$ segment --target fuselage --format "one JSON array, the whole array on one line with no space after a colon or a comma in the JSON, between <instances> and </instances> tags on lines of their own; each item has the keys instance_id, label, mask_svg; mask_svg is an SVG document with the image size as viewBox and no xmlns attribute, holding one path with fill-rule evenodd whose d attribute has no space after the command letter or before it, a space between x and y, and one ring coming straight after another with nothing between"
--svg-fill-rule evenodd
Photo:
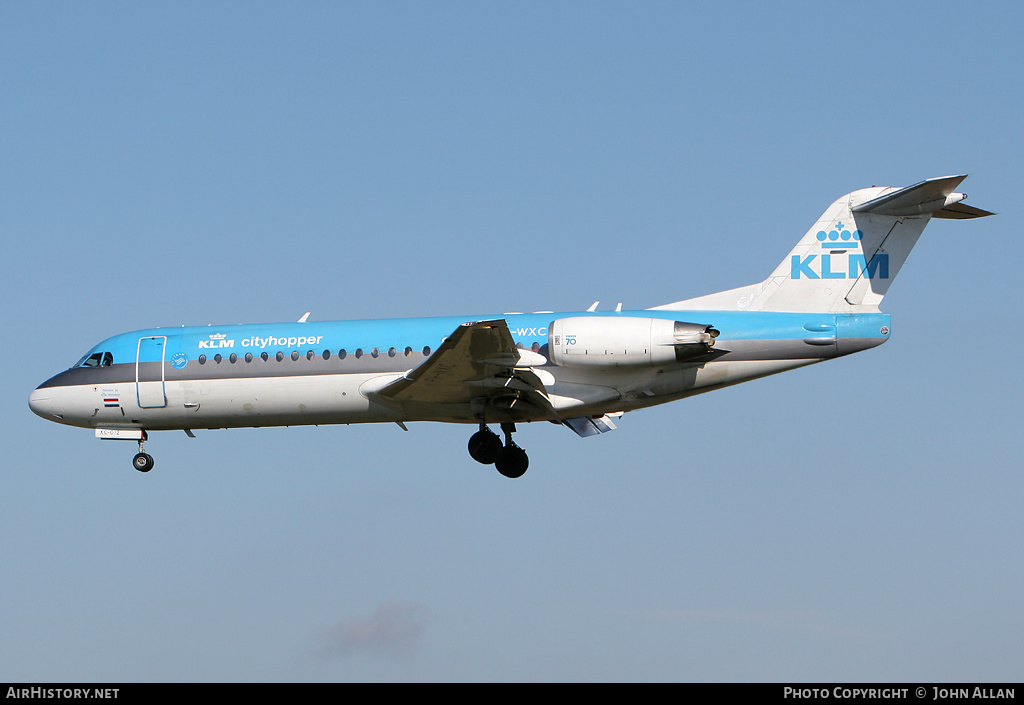
<instances>
[{"instance_id":1,"label":"fuselage","mask_svg":"<svg viewBox=\"0 0 1024 705\"><path fill-rule=\"evenodd\" d=\"M51 421L94 429L100 438L139 441L133 467L147 473L154 459L142 449L150 430L244 427L427 421L480 424L468 443L469 456L509 477L521 477L530 462L513 438L518 423L552 420L585 438L615 429L614 416L878 346L890 336L890 316L879 312L879 305L931 218L963 220L989 216L990 212L964 204L965 195L955 191L965 175L931 178L903 188L873 187L850 192L832 203L763 282L637 311L588 311L378 320L294 323L148 329L116 336L93 347L79 363L39 386L29 397L32 411ZM498 423L503 439L489 428Z\"/></svg>"},{"instance_id":2,"label":"fuselage","mask_svg":"<svg viewBox=\"0 0 1024 705\"><path fill-rule=\"evenodd\" d=\"M88 428L158 430L409 421L478 423L480 414L470 403L383 403L372 393L423 364L455 329L468 321L503 319L524 359L518 367L531 369L542 382L551 404L547 410L526 404L510 410L490 409L490 420L525 422L623 412L654 405L877 346L889 337L890 316L886 314L783 313L759 311L640 311L507 314L502 315L213 326L147 329L114 336L93 347L77 365L52 377L31 393L30 406L37 415L56 422ZM580 350L591 357L552 359L552 329L555 320L596 317L611 326L618 319L658 319L712 325L718 334L712 352L685 360L644 362L626 350Z\"/></svg>"}]
</instances>

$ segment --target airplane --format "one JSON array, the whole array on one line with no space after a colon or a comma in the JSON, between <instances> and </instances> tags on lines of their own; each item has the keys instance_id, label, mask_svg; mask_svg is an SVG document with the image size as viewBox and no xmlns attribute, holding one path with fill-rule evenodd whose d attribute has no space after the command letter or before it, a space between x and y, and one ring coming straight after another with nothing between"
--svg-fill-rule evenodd
<instances>
[{"instance_id":1,"label":"airplane","mask_svg":"<svg viewBox=\"0 0 1024 705\"><path fill-rule=\"evenodd\" d=\"M622 414L876 347L890 338L891 316L878 310L881 301L931 217L964 220L993 214L964 203L965 195L954 191L967 175L928 179L905 188L871 187L846 194L831 204L772 273L760 283L640 310L597 311L597 302L584 311L509 313L503 315L310 322L306 313L298 322L146 329L114 336L93 347L73 367L50 378L31 393L28 405L40 418L94 430L97 438L138 442L133 467L147 473L155 463L143 447L150 431L182 430L192 438L196 429L389 422L407 430L407 422L428 421L477 425L468 443L470 457L512 479L525 474L529 456L512 439L518 424L543 421L564 425L583 438L611 431ZM490 429L498 423L503 438Z\"/></svg>"}]
</instances>

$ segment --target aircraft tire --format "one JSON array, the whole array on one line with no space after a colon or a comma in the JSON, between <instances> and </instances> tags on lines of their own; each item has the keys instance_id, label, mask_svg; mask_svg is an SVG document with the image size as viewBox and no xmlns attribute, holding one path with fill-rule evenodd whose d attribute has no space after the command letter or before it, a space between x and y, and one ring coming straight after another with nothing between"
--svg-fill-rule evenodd
<instances>
[{"instance_id":1,"label":"aircraft tire","mask_svg":"<svg viewBox=\"0 0 1024 705\"><path fill-rule=\"evenodd\" d=\"M141 452L134 456L133 463L134 468L140 472L149 472L153 467L155 463L154 459L149 454Z\"/></svg>"},{"instance_id":2,"label":"aircraft tire","mask_svg":"<svg viewBox=\"0 0 1024 705\"><path fill-rule=\"evenodd\" d=\"M470 454L473 459L483 464L493 464L501 451L503 447L499 436L489 430L479 430L469 439L468 448Z\"/></svg>"},{"instance_id":3,"label":"aircraft tire","mask_svg":"<svg viewBox=\"0 0 1024 705\"><path fill-rule=\"evenodd\" d=\"M518 478L522 476L528 468L529 464L528 456L524 450L513 444L502 448L495 461L495 466L499 473L508 478Z\"/></svg>"}]
</instances>

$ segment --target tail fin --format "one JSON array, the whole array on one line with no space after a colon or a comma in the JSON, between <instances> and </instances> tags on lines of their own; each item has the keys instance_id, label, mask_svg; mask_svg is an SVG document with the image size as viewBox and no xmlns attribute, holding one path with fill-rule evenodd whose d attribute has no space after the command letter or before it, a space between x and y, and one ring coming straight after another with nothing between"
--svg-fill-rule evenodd
<instances>
[{"instance_id":1,"label":"tail fin","mask_svg":"<svg viewBox=\"0 0 1024 705\"><path fill-rule=\"evenodd\" d=\"M875 187L855 191L836 200L822 215L768 279L759 284L657 307L670 310L701 309L725 309L840 312L877 311L880 302L927 224L932 217L962 219L987 216L992 213L961 203L967 195L953 191L967 176L960 175L929 179L905 188Z\"/></svg>"}]
</instances>

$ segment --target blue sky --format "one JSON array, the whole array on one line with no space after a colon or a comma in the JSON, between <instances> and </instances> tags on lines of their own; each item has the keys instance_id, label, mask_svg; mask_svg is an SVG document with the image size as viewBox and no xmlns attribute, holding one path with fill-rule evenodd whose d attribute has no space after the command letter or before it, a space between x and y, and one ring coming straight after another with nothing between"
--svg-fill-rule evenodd
<instances>
[{"instance_id":1,"label":"blue sky","mask_svg":"<svg viewBox=\"0 0 1024 705\"><path fill-rule=\"evenodd\" d=\"M1023 477L1019 467L1021 308L1015 282L1024 250L1013 228L1020 211L1022 10L1009 4L773 3L221 3L3 3L0 10L0 227L7 252L0 262L6 364L0 367L5 454L0 499L0 681L630 680L928 681L1019 680L1024 654ZM530 425L517 435L532 457L528 475L512 482L467 458L465 427L435 425L323 427L152 434L156 470L144 476L131 469L132 447L39 420L26 407L29 391L107 336L145 327L297 320L452 315L660 304L763 280L834 198L867 185L900 185L962 172L971 204L999 212L995 219L932 223L882 305L893 317L893 340L877 350L623 417L617 432L586 440L550 424Z\"/></svg>"}]
</instances>

